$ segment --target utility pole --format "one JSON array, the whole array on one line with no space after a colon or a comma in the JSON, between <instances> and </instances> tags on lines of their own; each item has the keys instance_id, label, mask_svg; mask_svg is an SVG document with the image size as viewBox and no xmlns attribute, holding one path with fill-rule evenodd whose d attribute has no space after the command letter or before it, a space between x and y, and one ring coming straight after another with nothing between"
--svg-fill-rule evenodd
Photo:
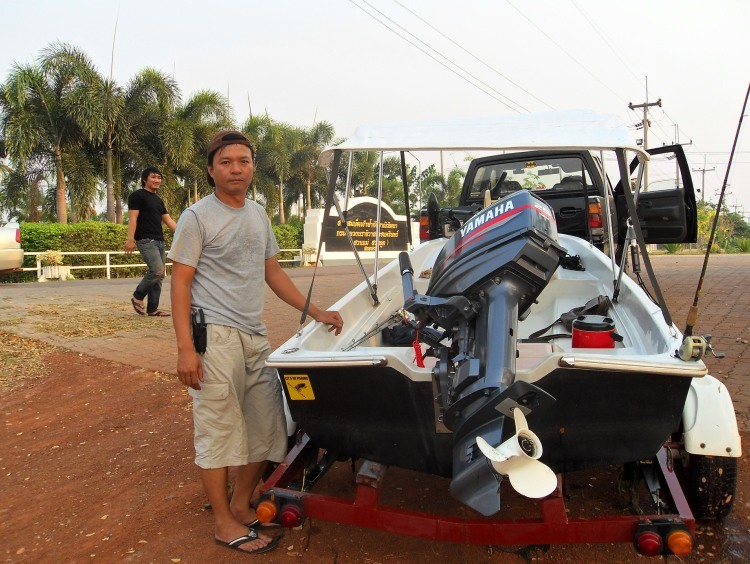
<instances>
[{"instance_id":1,"label":"utility pole","mask_svg":"<svg viewBox=\"0 0 750 564\"><path fill-rule=\"evenodd\" d=\"M650 103L647 101L642 104L635 104L629 103L628 105L629 109L634 110L638 108L643 108L643 116L642 120L644 135L644 141L643 145L644 149L648 149L648 131L650 123L648 119L648 108L652 106L657 106L661 107L662 102L660 97L656 102ZM644 190L648 191L648 164L647 161L644 165Z\"/></svg>"},{"instance_id":2,"label":"utility pole","mask_svg":"<svg viewBox=\"0 0 750 564\"><path fill-rule=\"evenodd\" d=\"M714 171L715 169L713 166L710 170L706 168L706 157L704 153L704 165L702 169L692 169L692 171L697 172L701 172L702 174L701 196L701 200L702 204L705 204L705 172L710 171Z\"/></svg>"}]
</instances>

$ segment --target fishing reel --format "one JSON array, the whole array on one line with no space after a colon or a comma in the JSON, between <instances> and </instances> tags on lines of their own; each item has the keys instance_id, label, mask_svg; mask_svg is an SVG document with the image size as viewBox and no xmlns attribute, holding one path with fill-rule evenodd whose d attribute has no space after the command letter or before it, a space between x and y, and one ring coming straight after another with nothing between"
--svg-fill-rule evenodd
<instances>
[{"instance_id":1,"label":"fishing reel","mask_svg":"<svg viewBox=\"0 0 750 564\"><path fill-rule=\"evenodd\" d=\"M677 356L684 361L698 361L702 359L707 350L716 358L720 359L725 357L724 353L716 352L711 345L712 335L708 334L703 336L698 336L686 335L680 348L677 352Z\"/></svg>"}]
</instances>

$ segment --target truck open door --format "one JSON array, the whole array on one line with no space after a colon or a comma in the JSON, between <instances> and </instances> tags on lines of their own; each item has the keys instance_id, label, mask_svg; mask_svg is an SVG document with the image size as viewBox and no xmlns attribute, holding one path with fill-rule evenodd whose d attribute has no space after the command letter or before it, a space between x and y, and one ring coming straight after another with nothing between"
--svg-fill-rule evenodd
<instances>
[{"instance_id":1,"label":"truck open door","mask_svg":"<svg viewBox=\"0 0 750 564\"><path fill-rule=\"evenodd\" d=\"M694 243L697 239L697 205L689 166L681 145L672 145L647 150L652 157L648 164L648 169L643 173L644 185L637 196L637 213L646 243L651 244L682 243ZM628 214L621 182L615 188L617 212L621 238L626 233L625 224ZM640 164L635 158L630 165L631 178Z\"/></svg>"}]
</instances>

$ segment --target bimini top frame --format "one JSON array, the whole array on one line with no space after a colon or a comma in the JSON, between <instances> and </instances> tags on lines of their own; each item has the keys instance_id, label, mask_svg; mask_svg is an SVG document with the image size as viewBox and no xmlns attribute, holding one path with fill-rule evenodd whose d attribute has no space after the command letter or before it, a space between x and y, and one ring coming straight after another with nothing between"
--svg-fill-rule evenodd
<instances>
[{"instance_id":1,"label":"bimini top frame","mask_svg":"<svg viewBox=\"0 0 750 564\"><path fill-rule=\"evenodd\" d=\"M511 116L488 116L469 118L363 125L357 128L352 136L336 146L327 148L320 154L318 162L319 166L327 166L332 162L334 151L350 152L367 151L446 151L519 150L571 149L606 150L622 149L636 153L641 160L648 160L649 154L634 143L625 125L617 116L597 113L586 110L570 110L566 111L522 114Z\"/></svg>"},{"instance_id":2,"label":"bimini top frame","mask_svg":"<svg viewBox=\"0 0 750 564\"><path fill-rule=\"evenodd\" d=\"M568 110L563 111L521 114L510 116L487 116L468 118L364 125L357 128L351 137L333 147L326 148L319 156L318 165L324 167L332 165L323 221L328 221L331 207L338 204L334 196L342 153L377 151L381 153L381 176L383 152L400 152L404 183L404 198L407 211L409 207L406 179L405 153L420 151L492 151L563 150L616 151L619 161L632 151L642 163L649 160L649 154L634 143L625 125L617 116L597 113L589 110ZM368 284L374 305L378 303L377 292L377 254L375 264L374 283L370 285L355 248L352 249ZM667 324L672 324L664 302L660 300ZM628 203L631 214L635 213L635 200L630 196ZM345 214L338 210L348 234ZM656 284L649 262L647 268L652 281ZM407 222L408 237L411 242L411 223ZM625 192L630 192L629 182L623 182ZM624 160L620 163L620 171L625 173ZM380 196L381 177L378 190ZM645 253L645 243L641 248Z\"/></svg>"}]
</instances>

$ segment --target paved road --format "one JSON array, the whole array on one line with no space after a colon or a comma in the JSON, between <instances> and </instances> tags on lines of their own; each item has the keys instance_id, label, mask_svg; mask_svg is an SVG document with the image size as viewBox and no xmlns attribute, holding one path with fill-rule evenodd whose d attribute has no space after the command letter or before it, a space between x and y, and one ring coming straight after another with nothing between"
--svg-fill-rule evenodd
<instances>
[{"instance_id":1,"label":"paved road","mask_svg":"<svg viewBox=\"0 0 750 564\"><path fill-rule=\"evenodd\" d=\"M135 316L129 301L138 279L117 279L15 284L0 284L0 327L22 336L37 339L84 354L160 372L175 373L176 347L170 320ZM726 354L724 359L705 359L711 373L725 382L732 395L741 430L750 430L750 344L750 291L750 255L719 255L711 257L699 304L700 313L694 334L713 333L716 349ZM703 260L700 256L664 255L652 257L653 264L675 323L683 330L696 288ZM318 306L327 307L362 280L355 266L330 266L318 269L313 299ZM265 298L265 319L273 346L278 346L298 328L299 315L266 289ZM306 294L313 272L311 268L288 270L294 283ZM169 280L166 280L162 297L162 306L169 306ZM106 317L107 331L98 330L95 319Z\"/></svg>"}]
</instances>

